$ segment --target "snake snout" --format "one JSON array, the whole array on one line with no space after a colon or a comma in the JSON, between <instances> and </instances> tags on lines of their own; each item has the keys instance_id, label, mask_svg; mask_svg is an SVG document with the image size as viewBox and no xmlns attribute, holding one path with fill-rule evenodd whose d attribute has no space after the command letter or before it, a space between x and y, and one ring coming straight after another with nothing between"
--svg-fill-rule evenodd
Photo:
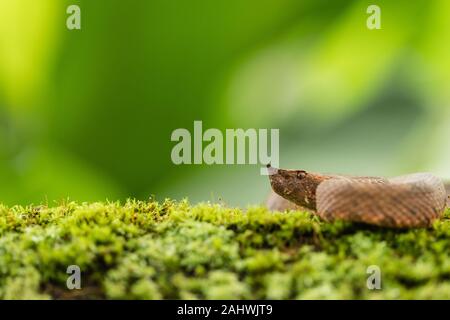
<instances>
[{"instance_id":1,"label":"snake snout","mask_svg":"<svg viewBox=\"0 0 450 320\"><path fill-rule=\"evenodd\" d=\"M279 169L275 168L270 165L270 163L266 165L268 172L268 173L270 176L275 175L278 173Z\"/></svg>"}]
</instances>

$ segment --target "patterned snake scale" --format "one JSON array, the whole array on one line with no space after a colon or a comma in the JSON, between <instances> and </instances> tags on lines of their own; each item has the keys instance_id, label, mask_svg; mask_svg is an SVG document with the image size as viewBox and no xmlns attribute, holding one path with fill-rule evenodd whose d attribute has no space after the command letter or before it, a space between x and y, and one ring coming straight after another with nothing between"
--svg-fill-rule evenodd
<instances>
[{"instance_id":1,"label":"patterned snake scale","mask_svg":"<svg viewBox=\"0 0 450 320\"><path fill-rule=\"evenodd\" d=\"M341 220L364 223L385 227L406 228L428 227L443 214L448 203L450 191L440 179L429 173L417 173L388 179L379 177L351 177L339 175L327 175L299 170L288 170L272 168L268 165L269 177L273 191L267 201L267 205L270 210L287 210L305 208L313 211L326 221Z\"/></svg>"}]
</instances>

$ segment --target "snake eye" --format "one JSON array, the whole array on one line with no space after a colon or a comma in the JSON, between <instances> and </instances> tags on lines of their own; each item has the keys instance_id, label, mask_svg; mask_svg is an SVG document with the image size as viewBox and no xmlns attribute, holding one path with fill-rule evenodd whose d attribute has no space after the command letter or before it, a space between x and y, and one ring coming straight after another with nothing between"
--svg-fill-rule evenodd
<instances>
[{"instance_id":1,"label":"snake eye","mask_svg":"<svg viewBox=\"0 0 450 320\"><path fill-rule=\"evenodd\" d=\"M304 179L302 178L306 177L306 171L300 170L301 171L297 171L297 178L300 179Z\"/></svg>"}]
</instances>

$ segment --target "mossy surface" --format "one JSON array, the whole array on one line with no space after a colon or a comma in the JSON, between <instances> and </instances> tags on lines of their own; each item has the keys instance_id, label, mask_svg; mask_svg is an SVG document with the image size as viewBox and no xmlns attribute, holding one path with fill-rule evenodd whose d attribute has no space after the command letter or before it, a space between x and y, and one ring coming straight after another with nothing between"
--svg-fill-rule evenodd
<instances>
[{"instance_id":1,"label":"mossy surface","mask_svg":"<svg viewBox=\"0 0 450 320\"><path fill-rule=\"evenodd\" d=\"M307 212L271 213L262 208L255 207L244 211L207 204L192 206L185 201L177 202L167 200L163 203L130 201L124 204L114 203L99 203L87 204L65 203L55 207L0 207L0 298L7 299L43 298L174 299L365 299L389 299L450 298L450 211L430 229L392 230L345 223L325 223ZM68 265L78 265L81 270L81 290L68 290L66 285ZM367 267L377 265L381 271L381 290L367 289Z\"/></svg>"}]
</instances>

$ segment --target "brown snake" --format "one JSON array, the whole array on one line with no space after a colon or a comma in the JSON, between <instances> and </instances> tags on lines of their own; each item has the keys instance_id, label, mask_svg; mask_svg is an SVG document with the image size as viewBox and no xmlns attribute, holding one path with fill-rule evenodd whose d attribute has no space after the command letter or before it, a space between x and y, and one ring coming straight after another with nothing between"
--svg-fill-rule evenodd
<instances>
[{"instance_id":1,"label":"brown snake","mask_svg":"<svg viewBox=\"0 0 450 320\"><path fill-rule=\"evenodd\" d=\"M450 186L445 184L438 178L428 173L417 173L388 179L379 177L351 177L339 175L328 175L298 170L288 170L272 168L268 164L270 183L275 194L270 194L267 205L270 210L293 210L301 208L305 208L313 211L326 221L341 220L371 224L386 227L406 228L427 227L431 225L433 221L441 217L447 205L449 205Z\"/></svg>"}]
</instances>

